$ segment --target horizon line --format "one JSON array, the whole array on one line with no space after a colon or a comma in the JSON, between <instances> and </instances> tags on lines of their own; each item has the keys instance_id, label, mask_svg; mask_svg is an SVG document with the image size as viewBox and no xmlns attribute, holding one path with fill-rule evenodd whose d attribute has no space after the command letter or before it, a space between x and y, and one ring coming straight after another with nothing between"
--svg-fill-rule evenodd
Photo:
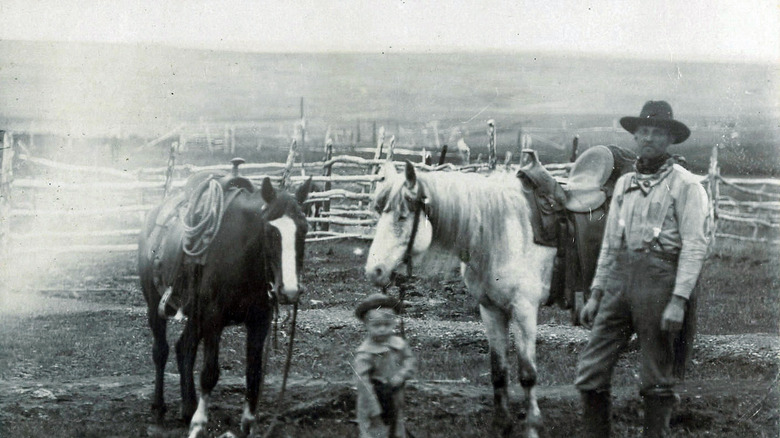
<instances>
[{"instance_id":1,"label":"horizon line","mask_svg":"<svg viewBox=\"0 0 780 438\"><path fill-rule=\"evenodd\" d=\"M436 47L416 46L398 49L391 46L385 49L363 48L331 48L321 47L317 48L291 47L274 49L251 47L254 43L216 44L212 42L166 42L149 40L129 41L60 40L46 39L0 39L2 43L39 43L117 46L133 46L146 45L173 49L268 55L300 54L305 55L428 55L465 54L520 54L531 55L535 54L561 57L602 58L618 60L669 62L686 62L751 64L772 65L780 67L780 58L773 60L765 57L755 56L741 58L696 54L677 54L665 56L655 54L643 55L636 53L615 54L611 51L588 50L584 51L567 50L551 48L532 48L524 49L504 47L499 48L455 47L434 46Z\"/></svg>"}]
</instances>

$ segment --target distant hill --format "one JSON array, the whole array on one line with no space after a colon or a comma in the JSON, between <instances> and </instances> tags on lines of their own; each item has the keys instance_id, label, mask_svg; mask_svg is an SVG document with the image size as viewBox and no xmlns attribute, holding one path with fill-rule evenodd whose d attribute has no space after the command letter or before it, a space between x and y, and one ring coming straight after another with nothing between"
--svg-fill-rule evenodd
<instances>
[{"instance_id":1,"label":"distant hill","mask_svg":"<svg viewBox=\"0 0 780 438\"><path fill-rule=\"evenodd\" d=\"M638 113L643 101L652 98L668 99L681 119L690 120L696 118L748 122L778 119L780 112L779 95L780 65L667 62L527 54L414 54L410 55L350 54L265 54L209 51L153 46L0 41L0 118L7 120L81 120L87 125L122 123L132 130L144 130L185 120L249 120L298 117L300 97L305 97L307 116L335 121L378 118L417 121L481 118L536 119L540 123L550 123L544 116L569 114L601 116L609 120L615 116Z\"/></svg>"},{"instance_id":2,"label":"distant hill","mask_svg":"<svg viewBox=\"0 0 780 438\"><path fill-rule=\"evenodd\" d=\"M78 136L122 134L153 138L184 121L250 121L298 118L301 97L305 98L306 118L324 124L354 125L355 121L383 120L403 124L440 120L442 133L461 125L473 132L484 132L484 121L492 117L510 136L523 127L545 128L611 126L619 116L637 114L646 99L670 100L677 116L694 128L720 126L728 129L769 130L758 141L771 157L778 138L780 64L761 64L641 61L615 58L589 58L535 53L383 54L265 54L184 49L156 46L0 41L0 126L5 129L22 130L32 127Z\"/></svg>"}]
</instances>

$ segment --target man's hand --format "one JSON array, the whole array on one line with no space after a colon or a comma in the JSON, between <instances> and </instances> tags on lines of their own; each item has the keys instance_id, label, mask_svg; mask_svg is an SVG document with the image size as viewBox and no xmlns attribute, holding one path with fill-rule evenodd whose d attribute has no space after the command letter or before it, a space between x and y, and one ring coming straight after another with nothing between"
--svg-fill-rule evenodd
<instances>
[{"instance_id":1,"label":"man's hand","mask_svg":"<svg viewBox=\"0 0 780 438\"><path fill-rule=\"evenodd\" d=\"M586 328L591 329L599 308L601 299L603 295L603 291L599 289L592 289L590 297L586 304L580 312L580 321Z\"/></svg>"},{"instance_id":2,"label":"man's hand","mask_svg":"<svg viewBox=\"0 0 780 438\"><path fill-rule=\"evenodd\" d=\"M686 299L676 295L673 295L671 300L667 305L663 313L661 323L661 330L674 333L680 331L682 328L683 322L685 315L685 309L687 301Z\"/></svg>"},{"instance_id":3,"label":"man's hand","mask_svg":"<svg viewBox=\"0 0 780 438\"><path fill-rule=\"evenodd\" d=\"M399 388L404 385L404 380L402 376L398 375L393 375L389 380L389 384L394 388Z\"/></svg>"},{"instance_id":4,"label":"man's hand","mask_svg":"<svg viewBox=\"0 0 780 438\"><path fill-rule=\"evenodd\" d=\"M377 414L379 415L372 415L369 419L371 428L376 428L380 427L385 423L383 422L381 414Z\"/></svg>"}]
</instances>

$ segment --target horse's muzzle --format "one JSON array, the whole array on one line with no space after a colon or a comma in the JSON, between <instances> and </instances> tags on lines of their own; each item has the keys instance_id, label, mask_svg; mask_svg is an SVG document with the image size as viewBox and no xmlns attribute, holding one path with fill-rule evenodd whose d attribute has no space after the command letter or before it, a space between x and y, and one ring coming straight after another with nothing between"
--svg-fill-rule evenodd
<instances>
[{"instance_id":1,"label":"horse's muzzle","mask_svg":"<svg viewBox=\"0 0 780 438\"><path fill-rule=\"evenodd\" d=\"M375 286L384 287L390 284L392 276L392 271L385 266L381 264L376 265L371 267L367 266L365 273L368 280L372 282Z\"/></svg>"}]
</instances>

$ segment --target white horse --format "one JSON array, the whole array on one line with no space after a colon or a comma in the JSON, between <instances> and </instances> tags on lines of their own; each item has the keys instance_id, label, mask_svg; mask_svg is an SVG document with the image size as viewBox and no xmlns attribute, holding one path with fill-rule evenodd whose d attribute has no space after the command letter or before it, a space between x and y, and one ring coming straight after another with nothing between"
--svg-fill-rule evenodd
<instances>
[{"instance_id":1,"label":"white horse","mask_svg":"<svg viewBox=\"0 0 780 438\"><path fill-rule=\"evenodd\" d=\"M508 407L508 354L509 331L512 330L519 358L519 380L525 394L527 437L537 437L543 420L535 394L537 375L535 360L538 308L546 299L549 292L555 248L536 245L533 240L530 213L520 180L511 174L500 172L488 177L472 173L447 172L417 173L411 163L406 162L405 175L399 175L391 163L385 164L385 182L376 191L374 201L379 218L365 269L367 278L378 286L388 286L395 270L403 263L435 246L459 257L461 261L461 274L470 293L478 300L489 343L495 408L493 426L499 434L508 435L513 424Z\"/></svg>"}]
</instances>

